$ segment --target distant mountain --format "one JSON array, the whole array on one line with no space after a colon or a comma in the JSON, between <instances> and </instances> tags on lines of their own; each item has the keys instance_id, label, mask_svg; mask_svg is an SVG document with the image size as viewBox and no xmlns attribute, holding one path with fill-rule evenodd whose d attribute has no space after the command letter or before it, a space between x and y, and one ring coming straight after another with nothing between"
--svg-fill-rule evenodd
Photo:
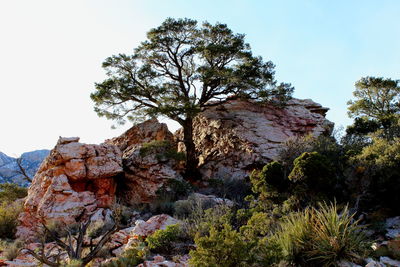
<instances>
[{"instance_id":1,"label":"distant mountain","mask_svg":"<svg viewBox=\"0 0 400 267\"><path fill-rule=\"evenodd\" d=\"M14 158L0 152L0 183L5 183L9 182L11 183L15 183L22 186L28 186L29 183L20 172L19 167L17 163L18 158ZM29 176L33 178L37 170L42 162L49 153L49 150L35 150L37 151L26 152L21 155L21 165Z\"/></svg>"}]
</instances>

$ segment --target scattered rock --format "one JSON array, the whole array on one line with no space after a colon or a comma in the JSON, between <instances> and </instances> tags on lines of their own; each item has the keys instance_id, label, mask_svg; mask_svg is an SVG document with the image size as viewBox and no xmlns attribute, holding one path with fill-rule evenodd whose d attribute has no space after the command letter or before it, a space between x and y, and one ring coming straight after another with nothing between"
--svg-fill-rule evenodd
<instances>
[{"instance_id":1,"label":"scattered rock","mask_svg":"<svg viewBox=\"0 0 400 267\"><path fill-rule=\"evenodd\" d=\"M361 266L356 264L348 261L343 260L338 262L337 261L337 266L340 267L363 267Z\"/></svg>"},{"instance_id":2,"label":"scattered rock","mask_svg":"<svg viewBox=\"0 0 400 267\"><path fill-rule=\"evenodd\" d=\"M394 217L386 219L386 231L387 229L386 237L393 239L399 237L400 237L400 216L396 216L398 217Z\"/></svg>"},{"instance_id":3,"label":"scattered rock","mask_svg":"<svg viewBox=\"0 0 400 267\"><path fill-rule=\"evenodd\" d=\"M392 259L388 257L380 257L380 262L384 264L384 266L396 267L400 267L400 261L397 261Z\"/></svg>"},{"instance_id":4,"label":"scattered rock","mask_svg":"<svg viewBox=\"0 0 400 267\"><path fill-rule=\"evenodd\" d=\"M187 262L188 260L188 256L186 255L181 257L175 261L166 261L164 257L157 255L156 257L155 255L152 261L146 261L143 263L138 265L138 267L187 267L189 266Z\"/></svg>"}]
</instances>

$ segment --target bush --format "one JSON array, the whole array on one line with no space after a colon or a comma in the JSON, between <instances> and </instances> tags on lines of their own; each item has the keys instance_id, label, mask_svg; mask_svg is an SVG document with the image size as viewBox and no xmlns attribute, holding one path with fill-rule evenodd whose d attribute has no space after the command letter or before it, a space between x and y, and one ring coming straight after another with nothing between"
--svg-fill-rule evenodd
<instances>
[{"instance_id":1,"label":"bush","mask_svg":"<svg viewBox=\"0 0 400 267\"><path fill-rule=\"evenodd\" d=\"M272 226L273 222L272 216L270 214L263 212L255 212L248 221L246 225L245 225L240 228L240 232L249 240L258 238L263 237L270 233L273 228Z\"/></svg>"},{"instance_id":2,"label":"bush","mask_svg":"<svg viewBox=\"0 0 400 267\"><path fill-rule=\"evenodd\" d=\"M174 179L169 179L167 183L157 190L156 195L157 193L157 198L161 200L167 200L174 201L178 199L181 199L187 196L193 191L193 187L187 181Z\"/></svg>"},{"instance_id":3,"label":"bush","mask_svg":"<svg viewBox=\"0 0 400 267\"><path fill-rule=\"evenodd\" d=\"M194 215L198 214L202 215L206 209L212 208L216 204L212 201L208 200L206 200L199 198L194 194L192 194L185 200L179 200L174 203L174 216L181 219L185 219Z\"/></svg>"},{"instance_id":4,"label":"bush","mask_svg":"<svg viewBox=\"0 0 400 267\"><path fill-rule=\"evenodd\" d=\"M127 249L123 254L116 259L106 264L101 264L102 267L127 267L136 266L143 262L146 257L147 251L145 247L142 247L138 246L140 247L131 248Z\"/></svg>"},{"instance_id":5,"label":"bush","mask_svg":"<svg viewBox=\"0 0 400 267\"><path fill-rule=\"evenodd\" d=\"M27 196L27 189L23 187L21 187L15 184L9 183L3 183L5 184L0 184L0 202L5 202L3 201L10 202L14 202L15 200L23 198Z\"/></svg>"},{"instance_id":6,"label":"bush","mask_svg":"<svg viewBox=\"0 0 400 267\"><path fill-rule=\"evenodd\" d=\"M174 202L179 199L186 197L189 193L193 191L192 186L186 181L174 179L169 179L168 182L158 189L156 193L157 197L153 202L148 205L148 209L150 212L158 214L163 213L171 215L174 213Z\"/></svg>"},{"instance_id":7,"label":"bush","mask_svg":"<svg viewBox=\"0 0 400 267\"><path fill-rule=\"evenodd\" d=\"M208 184L211 189L211 194L221 198L226 198L232 200L239 205L243 205L244 199L247 195L251 193L251 184L244 179L225 178L223 179L211 179L207 180Z\"/></svg>"},{"instance_id":8,"label":"bush","mask_svg":"<svg viewBox=\"0 0 400 267\"><path fill-rule=\"evenodd\" d=\"M391 209L396 213L400 211L400 207L398 204L400 201L400 196L398 193L400 189L400 172L398 167L400 163L400 138L394 138L392 141L377 137L372 138L373 144L364 147L361 153L352 159L356 166L355 171L356 176L359 176L359 182L353 185L354 189L360 192L365 191L369 193L369 197L364 201L367 206L379 204Z\"/></svg>"},{"instance_id":9,"label":"bush","mask_svg":"<svg viewBox=\"0 0 400 267\"><path fill-rule=\"evenodd\" d=\"M218 231L215 227L211 227L210 232L208 236L203 236L197 235L195 239L196 249L189 252L191 257L189 261L190 265L196 267L225 267L250 266L254 261L253 254L248 252L255 246L255 242L247 242L243 240L238 232L232 229L232 227L228 224L224 224L222 229Z\"/></svg>"},{"instance_id":10,"label":"bush","mask_svg":"<svg viewBox=\"0 0 400 267\"><path fill-rule=\"evenodd\" d=\"M19 254L19 253L23 246L23 242L20 240L15 240L14 242L10 243L8 243L4 251L4 255L6 259L11 261L15 259Z\"/></svg>"},{"instance_id":11,"label":"bush","mask_svg":"<svg viewBox=\"0 0 400 267\"><path fill-rule=\"evenodd\" d=\"M367 248L367 242L365 237L357 223L353 221L353 214L351 216L346 206L339 216L336 204L329 205L323 204L318 209L314 208L310 208L300 213L296 213L289 216L284 220L274 238L276 242L280 247L285 258L303 266L334 266L337 261L346 260L356 262L365 255Z\"/></svg>"},{"instance_id":12,"label":"bush","mask_svg":"<svg viewBox=\"0 0 400 267\"><path fill-rule=\"evenodd\" d=\"M184 161L186 158L185 153L179 152L177 152L176 148L171 142L166 140L160 141L155 140L148 143L144 143L140 149L139 152L140 156L144 157L151 154L155 154L157 159L157 160L161 161L170 160L170 159L178 161Z\"/></svg>"},{"instance_id":13,"label":"bush","mask_svg":"<svg viewBox=\"0 0 400 267\"><path fill-rule=\"evenodd\" d=\"M154 251L155 252L168 252L172 251L172 244L175 242L179 241L181 238L181 230L179 225L169 225L163 230L161 229L156 231L151 235L146 238L146 242L150 250Z\"/></svg>"},{"instance_id":14,"label":"bush","mask_svg":"<svg viewBox=\"0 0 400 267\"><path fill-rule=\"evenodd\" d=\"M278 189L283 189L287 186L288 182L284 174L283 166L279 162L273 161L273 162L266 164L263 168L260 173L253 173L250 177L252 185L252 189L254 193L262 193L267 191L267 188L272 186Z\"/></svg>"},{"instance_id":15,"label":"bush","mask_svg":"<svg viewBox=\"0 0 400 267\"><path fill-rule=\"evenodd\" d=\"M291 172L288 177L292 182L299 183L303 183L315 191L322 191L327 192L331 191L335 184L335 176L333 173L332 167L329 161L326 157L322 155L317 152L304 152L300 157L296 158L294 162L294 166Z\"/></svg>"},{"instance_id":16,"label":"bush","mask_svg":"<svg viewBox=\"0 0 400 267\"><path fill-rule=\"evenodd\" d=\"M15 237L16 228L18 224L17 220L19 215L22 210L22 202L17 201L12 203L4 202L0 203L0 238L3 238L14 239Z\"/></svg>"},{"instance_id":17,"label":"bush","mask_svg":"<svg viewBox=\"0 0 400 267\"><path fill-rule=\"evenodd\" d=\"M201 209L201 205L189 215L184 221L183 230L184 230L184 234L188 236L188 238L193 238L197 235L203 236L208 234L212 227L219 230L226 224L230 224L233 219L233 213L232 208L224 204L220 204L206 210Z\"/></svg>"}]
</instances>

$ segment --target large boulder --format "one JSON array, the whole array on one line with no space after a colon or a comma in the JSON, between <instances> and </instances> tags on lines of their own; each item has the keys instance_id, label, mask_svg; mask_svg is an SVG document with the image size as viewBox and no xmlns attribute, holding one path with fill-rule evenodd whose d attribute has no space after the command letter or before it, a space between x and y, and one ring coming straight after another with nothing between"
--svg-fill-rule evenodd
<instances>
[{"instance_id":1,"label":"large boulder","mask_svg":"<svg viewBox=\"0 0 400 267\"><path fill-rule=\"evenodd\" d=\"M304 100L296 99L290 100L284 108L245 100L233 99L221 105L210 108L198 115L194 121L194 139L199 159L199 167L204 178L242 178L247 176L251 170L275 159L278 155L281 145L290 138L310 134L317 136L330 133L334 125L324 117L328 109L308 99ZM177 130L176 138L182 140L182 130ZM182 142L179 150L185 150Z\"/></svg>"},{"instance_id":2,"label":"large boulder","mask_svg":"<svg viewBox=\"0 0 400 267\"><path fill-rule=\"evenodd\" d=\"M119 182L119 197L129 204L140 203L147 203L153 201L157 196L157 191L162 187L168 184L171 179L178 180L182 180L180 173L182 169L182 161L176 158L176 144L174 140L174 136L169 131L167 125L163 123L159 123L157 119L152 119L136 125L131 128L120 136L106 141L106 143L118 146L122 151L124 171L124 176Z\"/></svg>"},{"instance_id":3,"label":"large boulder","mask_svg":"<svg viewBox=\"0 0 400 267\"><path fill-rule=\"evenodd\" d=\"M28 195L24 205L24 209L19 218L20 225L17 230L17 237L31 240L36 234L37 230L41 223L47 223L51 221L55 221L59 223L72 224L77 222L97 209L110 207L114 203L116 187L115 178L123 172L121 152L118 147L110 144L92 145L79 143L79 138L60 138L57 144L42 164L34 178L32 183L28 190Z\"/></svg>"}]
</instances>

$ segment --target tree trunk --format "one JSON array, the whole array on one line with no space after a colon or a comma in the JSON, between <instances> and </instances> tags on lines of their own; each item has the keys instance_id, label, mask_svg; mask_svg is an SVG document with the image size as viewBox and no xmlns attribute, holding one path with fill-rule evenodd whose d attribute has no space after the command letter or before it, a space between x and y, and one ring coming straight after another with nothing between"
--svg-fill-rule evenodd
<instances>
[{"instance_id":1,"label":"tree trunk","mask_svg":"<svg viewBox=\"0 0 400 267\"><path fill-rule=\"evenodd\" d=\"M185 173L184 175L186 179L193 180L197 180L201 179L201 176L199 171L197 167L198 167L198 159L196 153L195 145L193 139L193 119L191 118L187 118L184 122L183 126L184 136L184 142L186 150L186 168Z\"/></svg>"}]
</instances>

